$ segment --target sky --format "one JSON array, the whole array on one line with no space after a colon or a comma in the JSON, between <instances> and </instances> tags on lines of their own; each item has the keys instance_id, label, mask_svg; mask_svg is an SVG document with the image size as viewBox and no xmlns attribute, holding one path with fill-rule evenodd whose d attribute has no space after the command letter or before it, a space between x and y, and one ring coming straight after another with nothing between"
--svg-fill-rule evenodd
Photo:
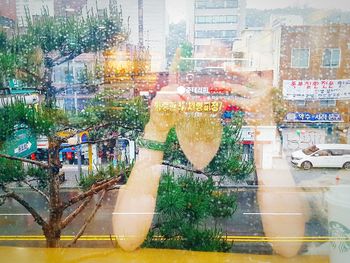
<instances>
[{"instance_id":1,"label":"sky","mask_svg":"<svg viewBox=\"0 0 350 263\"><path fill-rule=\"evenodd\" d=\"M301 6L307 5L311 7L315 7L325 9L335 9L333 8L339 9L346 10L350 11L350 0L247 0L247 7L250 8L266 9L281 8L291 6ZM170 22L177 22L185 18L185 13L184 11L186 7L186 0L167 0L168 9L169 17Z\"/></svg>"}]
</instances>

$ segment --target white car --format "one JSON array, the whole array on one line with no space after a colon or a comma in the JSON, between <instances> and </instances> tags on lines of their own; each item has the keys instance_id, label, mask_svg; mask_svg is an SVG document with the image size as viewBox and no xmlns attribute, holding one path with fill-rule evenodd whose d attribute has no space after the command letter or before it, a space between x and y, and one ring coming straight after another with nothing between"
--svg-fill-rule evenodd
<instances>
[{"instance_id":1,"label":"white car","mask_svg":"<svg viewBox=\"0 0 350 263\"><path fill-rule=\"evenodd\" d=\"M314 167L342 168L350 170L350 144L318 144L309 147L303 150L300 150L292 153L291 160L292 164L303 169L308 170Z\"/></svg>"}]
</instances>

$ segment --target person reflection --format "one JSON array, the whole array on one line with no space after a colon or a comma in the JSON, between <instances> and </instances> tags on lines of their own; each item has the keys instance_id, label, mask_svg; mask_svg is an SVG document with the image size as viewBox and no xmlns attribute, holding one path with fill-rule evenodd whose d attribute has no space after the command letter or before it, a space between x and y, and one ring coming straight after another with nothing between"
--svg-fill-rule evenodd
<instances>
[{"instance_id":1,"label":"person reflection","mask_svg":"<svg viewBox=\"0 0 350 263\"><path fill-rule=\"evenodd\" d=\"M144 241L151 226L156 204L157 191L161 174L161 166L163 158L162 144L166 141L169 130L175 127L181 147L186 156L196 169L204 169L214 157L220 146L222 129L220 118L222 113L218 111L204 112L199 113L182 111L180 107L176 107L171 110L161 110L159 105L167 105L189 103L201 101L205 103L223 103L222 99L203 98L183 92L183 86L174 84L163 88L152 101L149 123L146 125L137 160L126 185L119 190L118 198L113 215L113 229L121 248L128 251L132 251L138 248ZM258 181L258 201L265 235L269 237L295 237L296 242L271 242L274 251L282 256L291 257L297 254L302 244L300 240L304 235L306 217L306 212L300 195L297 190L292 175L287 168L289 163L283 159L279 165L285 166L280 170L265 170L260 167L264 142L255 141L254 151ZM257 127L262 125L276 127L273 118L271 88L263 79L254 74L243 76L245 82L241 84L222 82L215 82L214 87L228 89L230 93L236 96L227 97L225 102L236 105L247 113L246 123L251 126Z\"/></svg>"}]
</instances>

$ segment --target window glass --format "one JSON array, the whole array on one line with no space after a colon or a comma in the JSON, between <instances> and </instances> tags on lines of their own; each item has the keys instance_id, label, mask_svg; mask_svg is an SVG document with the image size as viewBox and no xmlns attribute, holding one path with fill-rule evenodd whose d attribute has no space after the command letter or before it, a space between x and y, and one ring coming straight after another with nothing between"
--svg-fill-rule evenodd
<instances>
[{"instance_id":1,"label":"window glass","mask_svg":"<svg viewBox=\"0 0 350 263\"><path fill-rule=\"evenodd\" d=\"M332 155L335 156L339 156L343 155L344 151L345 150L341 150L337 149L335 150L331 150Z\"/></svg>"},{"instance_id":2,"label":"window glass","mask_svg":"<svg viewBox=\"0 0 350 263\"><path fill-rule=\"evenodd\" d=\"M335 107L336 105L336 100L321 100L320 102L320 106L323 107Z\"/></svg>"},{"instance_id":3,"label":"window glass","mask_svg":"<svg viewBox=\"0 0 350 263\"><path fill-rule=\"evenodd\" d=\"M199 38L232 38L236 36L236 31L232 30L205 30L207 31L202 30L198 30L197 32L196 30L196 37Z\"/></svg>"},{"instance_id":4,"label":"window glass","mask_svg":"<svg viewBox=\"0 0 350 263\"><path fill-rule=\"evenodd\" d=\"M313 146L311 146L307 148L304 149L303 152L304 153L308 155L310 155L318 151L319 151L319 147L318 149L314 144Z\"/></svg>"},{"instance_id":5,"label":"window glass","mask_svg":"<svg viewBox=\"0 0 350 263\"><path fill-rule=\"evenodd\" d=\"M309 66L309 60L310 50L305 48L294 48L292 49L292 53L291 64L292 68L308 68Z\"/></svg>"},{"instance_id":6,"label":"window glass","mask_svg":"<svg viewBox=\"0 0 350 263\"><path fill-rule=\"evenodd\" d=\"M350 256L350 0L267 0L0 0L0 258L2 262L64 262L212 262L349 263Z\"/></svg>"},{"instance_id":7,"label":"window glass","mask_svg":"<svg viewBox=\"0 0 350 263\"><path fill-rule=\"evenodd\" d=\"M340 49L336 48L332 48L334 49L325 49L323 53L323 66L326 67L339 67L340 63Z\"/></svg>"},{"instance_id":8,"label":"window glass","mask_svg":"<svg viewBox=\"0 0 350 263\"><path fill-rule=\"evenodd\" d=\"M202 9L206 9L204 8L210 9L229 8L237 8L238 6L238 0L196 0L196 7Z\"/></svg>"},{"instance_id":9,"label":"window glass","mask_svg":"<svg viewBox=\"0 0 350 263\"><path fill-rule=\"evenodd\" d=\"M237 16L196 16L196 23L199 24L208 24L225 23L237 23Z\"/></svg>"}]
</instances>

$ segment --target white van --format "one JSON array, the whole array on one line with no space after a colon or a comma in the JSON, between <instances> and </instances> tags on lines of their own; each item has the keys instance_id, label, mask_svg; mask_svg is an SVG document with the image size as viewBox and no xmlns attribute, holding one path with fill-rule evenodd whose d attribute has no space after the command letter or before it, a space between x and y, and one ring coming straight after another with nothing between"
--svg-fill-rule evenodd
<instances>
[{"instance_id":1,"label":"white van","mask_svg":"<svg viewBox=\"0 0 350 263\"><path fill-rule=\"evenodd\" d=\"M300 150L292 153L291 160L292 164L303 169L308 170L314 167L342 168L350 170L350 144L318 144L309 147L303 150Z\"/></svg>"}]
</instances>

